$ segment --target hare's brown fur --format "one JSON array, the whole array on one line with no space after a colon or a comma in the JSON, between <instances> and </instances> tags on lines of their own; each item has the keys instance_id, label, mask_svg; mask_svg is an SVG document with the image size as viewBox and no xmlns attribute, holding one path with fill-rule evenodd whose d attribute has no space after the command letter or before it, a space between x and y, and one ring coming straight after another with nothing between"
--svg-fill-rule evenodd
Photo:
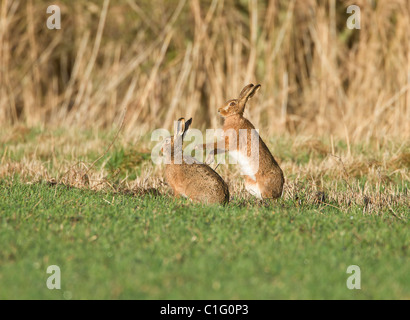
<instances>
[{"instance_id":1,"label":"hare's brown fur","mask_svg":"<svg viewBox=\"0 0 410 320\"><path fill-rule=\"evenodd\" d=\"M182 140L181 142L181 147L170 154L170 163L166 164L165 173L165 178L177 197L183 196L188 198L195 202L225 204L229 201L229 190L227 185L221 177L211 168L207 165L199 162L193 158L183 156L181 164L175 163L175 157L182 157ZM189 126L191 119L187 121L187 125L185 127L185 122L183 118L178 120L182 127L178 129L174 137L170 137L171 150L174 150L174 141L178 134L182 135L182 139Z\"/></svg>"},{"instance_id":2,"label":"hare's brown fur","mask_svg":"<svg viewBox=\"0 0 410 320\"><path fill-rule=\"evenodd\" d=\"M259 152L258 163L250 163L250 165L258 165L258 169L255 176L245 175L245 185L247 190L258 197L266 199L268 198L273 199L279 198L282 194L284 182L284 177L281 169L264 142L259 135ZM255 93L260 87L260 85L254 86L252 83L243 88L238 98L227 101L225 105L217 110L224 118L224 124L223 129L224 133L231 131L236 132L237 137L239 137L239 130L247 130L247 156L251 156L251 131L255 128L250 121L244 118L243 114L246 103ZM224 149L220 149L217 142L211 144L211 150L215 153L238 151L240 154L239 145L239 138L235 150L230 149L229 140L229 136L225 134L225 145ZM203 146L209 149L209 145L205 144Z\"/></svg>"},{"instance_id":3,"label":"hare's brown fur","mask_svg":"<svg viewBox=\"0 0 410 320\"><path fill-rule=\"evenodd\" d=\"M196 202L226 204L229 200L229 192L228 187L222 178L213 170L207 165L199 163L195 163L191 164L170 164L166 165L165 177L167 182L171 187L177 197L182 196L187 197Z\"/></svg>"}]
</instances>

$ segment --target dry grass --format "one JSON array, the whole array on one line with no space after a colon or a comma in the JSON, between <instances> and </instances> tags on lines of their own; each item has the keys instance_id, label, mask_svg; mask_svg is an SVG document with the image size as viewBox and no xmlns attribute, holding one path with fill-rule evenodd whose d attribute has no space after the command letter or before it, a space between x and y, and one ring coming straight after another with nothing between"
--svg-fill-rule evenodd
<instances>
[{"instance_id":1,"label":"dry grass","mask_svg":"<svg viewBox=\"0 0 410 320\"><path fill-rule=\"evenodd\" d=\"M375 213L386 209L392 212L398 207L410 206L410 199L408 192L410 177L410 144L397 144L392 141L385 141L384 144L352 145L349 153L342 140L333 140L333 148L330 141L288 136L279 141L267 143L269 147L274 153L284 171L286 179L283 197L280 201L301 207L314 206L319 210L327 206L337 207L340 211L347 211L353 206L359 206L366 213ZM163 167L154 165L150 159L150 149L153 143L146 139L141 139L138 145L132 145L126 136L120 135L114 147L107 151L116 133L106 136L97 131L85 133L68 130L63 132L43 131L34 132L21 128L8 134L0 134L6 146L1 150L0 178L13 182L15 178L28 183L46 182L52 185L59 184L74 188L87 189L103 192L125 193L141 196L148 194L172 196L172 192L163 179ZM235 166L219 165L216 170L228 182L232 199L241 205L251 206L264 205L246 192L238 170ZM120 161L114 161L118 155L122 157Z\"/></svg>"},{"instance_id":2,"label":"dry grass","mask_svg":"<svg viewBox=\"0 0 410 320\"><path fill-rule=\"evenodd\" d=\"M16 1L4 0L0 7L0 124L5 125L52 126L110 128L121 116L121 112L127 107L125 131L129 135L145 134L158 127L170 128L172 121L182 116L192 117L198 127L218 127L216 108L229 98L235 97L245 83L252 82L262 83L261 93L249 106L248 115L266 135L290 133L295 134L334 135L350 141L368 141L374 137L393 136L408 140L410 133L410 40L408 34L410 23L410 9L407 0L377 1L354 1L361 9L361 30L346 29L346 8L353 1L302 1L298 0L246 1L187 0L171 1L56 1L62 12L62 30L47 30L46 25L48 1Z\"/></svg>"},{"instance_id":3,"label":"dry grass","mask_svg":"<svg viewBox=\"0 0 410 320\"><path fill-rule=\"evenodd\" d=\"M281 201L285 203L289 201L295 205L302 207L317 206L318 210L326 206L331 206L337 208L341 211L346 212L352 207L358 206L363 208L363 213L377 213L387 208L394 213L394 208L405 206L410 207L409 189L407 184L403 187L389 181L380 180L374 185L369 182L362 183L350 178L330 181L322 176L324 173L320 171L311 172L308 168L304 168L309 173L297 171L296 176L289 175L284 188L284 193ZM134 180L120 179L114 182L105 170L89 171L86 164L82 162L71 166L64 167L62 173L54 177L41 162L33 160L16 163L7 163L0 165L0 178L6 179L12 183L17 176L19 180L30 184L34 183L45 182L51 185L57 184L72 188L89 189L97 191L131 194L137 196L143 196L147 194L168 196L172 196L172 192L163 179L162 168L153 168ZM226 179L230 189L231 199L248 206L263 205L263 202L257 200L248 194L245 190L243 182L239 176L231 173L221 168L219 173ZM408 178L408 168L404 174ZM371 179L379 179L375 176L370 176ZM344 175L339 172L334 175Z\"/></svg>"}]
</instances>

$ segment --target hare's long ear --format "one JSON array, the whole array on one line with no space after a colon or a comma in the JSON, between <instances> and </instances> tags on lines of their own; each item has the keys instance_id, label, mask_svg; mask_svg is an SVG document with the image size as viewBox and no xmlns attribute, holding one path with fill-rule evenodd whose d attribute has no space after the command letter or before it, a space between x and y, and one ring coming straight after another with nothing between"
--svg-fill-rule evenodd
<instances>
[{"instance_id":1,"label":"hare's long ear","mask_svg":"<svg viewBox=\"0 0 410 320\"><path fill-rule=\"evenodd\" d=\"M191 118L185 122L183 134L182 138L183 136L183 139L190 126L192 122L192 118Z\"/></svg>"},{"instance_id":2,"label":"hare's long ear","mask_svg":"<svg viewBox=\"0 0 410 320\"><path fill-rule=\"evenodd\" d=\"M240 95L239 101L239 105L242 110L244 109L246 104L249 99L253 97L256 92L260 89L261 85L259 84L255 86L252 84L250 84L243 89Z\"/></svg>"},{"instance_id":3,"label":"hare's long ear","mask_svg":"<svg viewBox=\"0 0 410 320\"><path fill-rule=\"evenodd\" d=\"M249 84L244 87L239 95L238 99L239 101L246 97L247 94L251 91L254 86L253 84Z\"/></svg>"},{"instance_id":4,"label":"hare's long ear","mask_svg":"<svg viewBox=\"0 0 410 320\"><path fill-rule=\"evenodd\" d=\"M261 85L259 84L257 84L257 85L253 87L251 91L250 91L248 95L248 99L252 97L253 97L254 94L260 89Z\"/></svg>"},{"instance_id":5,"label":"hare's long ear","mask_svg":"<svg viewBox=\"0 0 410 320\"><path fill-rule=\"evenodd\" d=\"M175 139L178 136L182 136L184 134L185 128L185 119L183 118L179 118L177 122L174 137L175 135Z\"/></svg>"},{"instance_id":6,"label":"hare's long ear","mask_svg":"<svg viewBox=\"0 0 410 320\"><path fill-rule=\"evenodd\" d=\"M175 132L175 137L180 136L182 136L182 140L183 139L192 122L192 118L186 121L185 120L184 118L180 118L179 120L178 118L177 126Z\"/></svg>"}]
</instances>

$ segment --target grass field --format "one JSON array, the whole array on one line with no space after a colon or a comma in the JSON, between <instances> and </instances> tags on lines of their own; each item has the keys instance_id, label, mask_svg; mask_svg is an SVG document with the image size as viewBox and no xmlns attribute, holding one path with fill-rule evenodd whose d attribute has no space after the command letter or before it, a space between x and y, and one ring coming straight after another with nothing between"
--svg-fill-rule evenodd
<instances>
[{"instance_id":1,"label":"grass field","mask_svg":"<svg viewBox=\"0 0 410 320\"><path fill-rule=\"evenodd\" d=\"M309 205L302 209L291 201L281 201L269 206L245 204L235 200L226 207L205 207L191 204L187 201L176 201L166 196L153 197L149 195L142 197L120 194L85 191L42 183L31 185L2 181L0 185L1 235L0 298L57 299L248 299L410 299L409 248L409 224L396 218L387 210L375 215L363 215L362 207L352 206L346 213L334 208ZM49 290L46 286L47 275L46 270L49 265L58 265L61 269L62 290ZM358 265L361 269L361 290L350 290L345 286L348 275L345 271L349 265ZM396 214L408 219L408 207L394 207Z\"/></svg>"},{"instance_id":2,"label":"grass field","mask_svg":"<svg viewBox=\"0 0 410 320\"><path fill-rule=\"evenodd\" d=\"M268 299L275 298L410 299L410 230L409 226L410 204L410 7L407 0L374 1L360 0L213 0L55 0L52 4L60 9L49 13L50 0L0 1L0 299L80 299L231 298ZM222 122L216 110L227 100L237 97L241 89L249 83L262 84L258 94L248 103L244 115L253 123L285 173L284 196L272 203L258 201L247 193L236 165L212 165L230 187L231 200L226 207L206 207L175 199L164 179L164 167L151 162L151 132L160 128L172 130L175 119L193 117L192 128L201 130L221 128ZM61 290L49 290L46 285L48 265L61 267ZM361 272L361 290L349 290L346 285L349 265L359 265ZM361 29L348 27L349 5L356 5L354 15ZM61 21L61 29L49 28L49 21Z\"/></svg>"},{"instance_id":3,"label":"grass field","mask_svg":"<svg viewBox=\"0 0 410 320\"><path fill-rule=\"evenodd\" d=\"M146 154L135 150L147 150L151 143L142 141L134 150L122 137L91 169L91 164L108 146L114 134L93 132L74 133L70 130L49 131L40 129L3 132L2 162L0 168L0 298L57 299L285 299L410 299L409 213L408 146L387 141L377 153L377 146L352 145L350 158L346 156L347 146L341 141L335 141L335 151L339 159L321 153L319 147L331 149L325 140L316 142L316 152L309 139L295 140L285 138L270 144L282 166L287 180L283 198L273 203L261 202L247 195L235 170L222 165L217 169L230 184L232 201L226 207L194 205L187 200L175 200L161 175L163 168L154 166ZM48 265L58 265L61 269L61 290L49 290L46 286ZM358 265L361 270L361 290L349 290L346 286L348 265ZM382 152L390 149L389 157Z\"/></svg>"}]
</instances>

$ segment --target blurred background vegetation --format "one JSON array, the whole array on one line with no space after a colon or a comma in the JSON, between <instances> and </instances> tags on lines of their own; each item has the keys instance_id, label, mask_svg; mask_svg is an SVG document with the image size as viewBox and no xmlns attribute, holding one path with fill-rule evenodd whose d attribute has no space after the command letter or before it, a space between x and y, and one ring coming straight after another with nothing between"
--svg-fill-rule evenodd
<instances>
[{"instance_id":1,"label":"blurred background vegetation","mask_svg":"<svg viewBox=\"0 0 410 320\"><path fill-rule=\"evenodd\" d=\"M118 126L126 107L124 129L127 135L148 133L159 127L171 128L173 121L180 117L194 117L194 128L217 128L221 123L216 111L223 102L237 96L243 86L250 82L262 84L262 90L249 104L245 114L261 131L263 136L308 134L324 136L334 135L353 141L365 141L387 136L407 140L410 136L410 6L408 0L375 1L259 0L192 0L44 1L2 0L0 10L0 123L3 127L21 125L30 127L111 128ZM350 30L345 26L348 18L347 7L353 3L361 8L361 30ZM54 4L61 8L61 30L47 29L47 6Z\"/></svg>"}]
</instances>

